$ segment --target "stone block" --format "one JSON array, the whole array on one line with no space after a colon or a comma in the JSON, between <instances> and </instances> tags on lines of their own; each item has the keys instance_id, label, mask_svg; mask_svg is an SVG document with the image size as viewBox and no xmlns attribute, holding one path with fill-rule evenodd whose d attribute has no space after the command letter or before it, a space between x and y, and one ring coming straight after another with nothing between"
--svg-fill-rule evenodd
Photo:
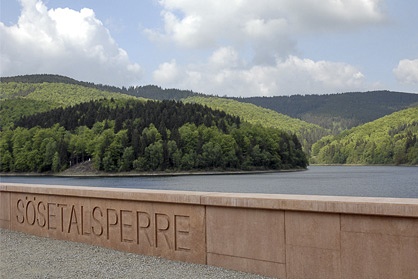
<instances>
[{"instance_id":1,"label":"stone block","mask_svg":"<svg viewBox=\"0 0 418 279\"><path fill-rule=\"evenodd\" d=\"M318 248L287 245L286 248L287 260L286 267L288 279L326 279L341 278L340 251L336 250L322 249ZM355 279L359 277L351 277Z\"/></svg>"},{"instance_id":2,"label":"stone block","mask_svg":"<svg viewBox=\"0 0 418 279\"><path fill-rule=\"evenodd\" d=\"M417 255L418 247L418 238L414 237L409 237L370 233L364 233L342 232L341 261L343 278L377 278L386 279L398 278L409 279L418 278L418 259Z\"/></svg>"},{"instance_id":3,"label":"stone block","mask_svg":"<svg viewBox=\"0 0 418 279\"><path fill-rule=\"evenodd\" d=\"M394 235L403 236L418 237L418 218L404 218L400 217L380 216L372 216L350 215L341 215L341 230L348 232L371 233L379 234Z\"/></svg>"},{"instance_id":4,"label":"stone block","mask_svg":"<svg viewBox=\"0 0 418 279\"><path fill-rule=\"evenodd\" d=\"M230 256L207 253L207 264L224 268L262 275L277 278L286 278L286 268L285 264L277 263L276 262L262 261L251 259Z\"/></svg>"},{"instance_id":5,"label":"stone block","mask_svg":"<svg viewBox=\"0 0 418 279\"><path fill-rule=\"evenodd\" d=\"M338 214L304 212L298 212L286 211L285 215L286 225L286 245L321 248L324 249L329 249L340 250L340 215Z\"/></svg>"},{"instance_id":6,"label":"stone block","mask_svg":"<svg viewBox=\"0 0 418 279\"><path fill-rule=\"evenodd\" d=\"M206 212L207 236L207 252L217 254L262 261L266 261L280 263L285 263L284 226L284 212L258 209L229 208L221 207L207 207Z\"/></svg>"},{"instance_id":7,"label":"stone block","mask_svg":"<svg viewBox=\"0 0 418 279\"><path fill-rule=\"evenodd\" d=\"M10 193L0 191L0 228L9 229L10 229L10 218L11 220L10 211Z\"/></svg>"},{"instance_id":8,"label":"stone block","mask_svg":"<svg viewBox=\"0 0 418 279\"><path fill-rule=\"evenodd\" d=\"M206 263L205 238L205 211L203 206L188 204L178 204L140 201L74 197L70 196L43 195L27 193L12 193L11 200L13 205L11 211L12 216L11 229L36 235L87 243L108 247L114 249L147 255L164 257L169 259L202 264Z\"/></svg>"}]
</instances>

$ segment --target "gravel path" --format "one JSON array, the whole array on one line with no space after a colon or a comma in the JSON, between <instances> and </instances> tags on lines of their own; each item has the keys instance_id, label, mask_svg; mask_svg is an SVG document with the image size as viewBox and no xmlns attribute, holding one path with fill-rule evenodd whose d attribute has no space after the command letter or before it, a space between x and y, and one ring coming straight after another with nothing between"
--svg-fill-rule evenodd
<instances>
[{"instance_id":1,"label":"gravel path","mask_svg":"<svg viewBox=\"0 0 418 279\"><path fill-rule=\"evenodd\" d=\"M203 265L176 262L154 257L133 254L85 244L33 236L27 234L0 229L0 278L148 278L157 278L161 279L170 278L253 278L261 279L265 277Z\"/></svg>"}]
</instances>

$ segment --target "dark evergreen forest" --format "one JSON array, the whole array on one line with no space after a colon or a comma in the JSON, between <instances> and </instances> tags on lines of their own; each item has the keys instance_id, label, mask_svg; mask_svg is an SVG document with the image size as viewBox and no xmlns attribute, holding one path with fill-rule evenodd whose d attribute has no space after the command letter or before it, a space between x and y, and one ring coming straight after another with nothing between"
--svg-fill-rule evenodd
<instances>
[{"instance_id":1,"label":"dark evergreen forest","mask_svg":"<svg viewBox=\"0 0 418 279\"><path fill-rule=\"evenodd\" d=\"M58 172L79 163L92 159L95 169L110 172L144 171L243 170L306 168L307 159L296 136L274 129L254 126L224 112L195 104L186 104L175 101L165 101L115 100L111 99L84 103L23 117L14 123L14 127L0 132L0 153L2 154L0 167L2 172Z\"/></svg>"},{"instance_id":2,"label":"dark evergreen forest","mask_svg":"<svg viewBox=\"0 0 418 279\"><path fill-rule=\"evenodd\" d=\"M373 91L369 92L355 92L336 94L314 95L302 95L263 97L233 98L241 102L251 103L259 106L277 111L277 112L315 124L331 130L334 135L345 130L377 119L392 113L418 104L418 94L407 93L386 91Z\"/></svg>"},{"instance_id":3,"label":"dark evergreen forest","mask_svg":"<svg viewBox=\"0 0 418 279\"><path fill-rule=\"evenodd\" d=\"M114 130L115 134L124 128L130 128L133 121L137 119L141 120L136 125L137 129L142 130L152 124L162 129L177 129L181 126L187 123L194 123L197 127L203 124L208 127L212 126L216 126L225 133L227 126L236 125L239 129L240 121L239 117L231 116L220 110L213 110L207 107L196 104L185 104L181 102L173 101L147 101L145 102L137 100L111 100L92 101L65 108L58 108L45 112L22 117L15 122L15 126L30 128L37 126L44 128L52 127L53 125L58 124L67 130L73 131L80 126L86 126L91 129L95 123L107 120L115 120Z\"/></svg>"}]
</instances>

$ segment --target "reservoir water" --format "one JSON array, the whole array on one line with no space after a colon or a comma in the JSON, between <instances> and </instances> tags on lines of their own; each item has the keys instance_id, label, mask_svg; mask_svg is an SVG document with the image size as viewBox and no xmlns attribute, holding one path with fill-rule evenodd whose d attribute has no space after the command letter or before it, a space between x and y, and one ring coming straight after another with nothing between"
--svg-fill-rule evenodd
<instances>
[{"instance_id":1,"label":"reservoir water","mask_svg":"<svg viewBox=\"0 0 418 279\"><path fill-rule=\"evenodd\" d=\"M418 167L372 166L310 166L308 170L297 172L286 172L255 174L209 175L138 177L65 177L43 176L0 176L0 181L6 183L20 183L103 187L167 190L220 192L253 193L291 194L312 195L353 196L382 197L418 198Z\"/></svg>"}]
</instances>

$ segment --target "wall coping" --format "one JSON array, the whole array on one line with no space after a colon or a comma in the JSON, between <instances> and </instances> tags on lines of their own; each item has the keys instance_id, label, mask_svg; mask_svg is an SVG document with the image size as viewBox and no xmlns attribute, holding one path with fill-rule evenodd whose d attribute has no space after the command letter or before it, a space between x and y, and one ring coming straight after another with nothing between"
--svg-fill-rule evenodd
<instances>
[{"instance_id":1,"label":"wall coping","mask_svg":"<svg viewBox=\"0 0 418 279\"><path fill-rule=\"evenodd\" d=\"M153 202L170 203L211 206L224 207L253 208L273 210L281 210L323 212L347 214L377 215L409 217L418 217L418 198L412 198L357 197L345 196L290 195L278 194L234 193L184 191L118 188L73 186L63 186L32 184L0 183L0 191L5 192L24 193L78 197Z\"/></svg>"}]
</instances>

